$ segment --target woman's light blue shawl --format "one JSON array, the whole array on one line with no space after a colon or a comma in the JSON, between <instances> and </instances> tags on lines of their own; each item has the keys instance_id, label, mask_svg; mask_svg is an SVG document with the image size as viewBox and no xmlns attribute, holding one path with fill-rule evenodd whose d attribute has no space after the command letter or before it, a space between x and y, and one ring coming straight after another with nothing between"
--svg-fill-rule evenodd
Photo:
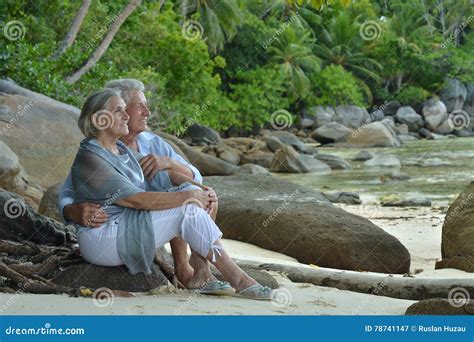
<instances>
[{"instance_id":1,"label":"woman's light blue shawl","mask_svg":"<svg viewBox=\"0 0 474 342\"><path fill-rule=\"evenodd\" d=\"M150 211L138 210L119 206L114 204L119 200L146 190L143 173L137 160L138 154L118 140L117 146L123 155L115 155L102 147L95 139L87 138L80 143L80 147L73 164L71 173L74 191L74 203L87 202L99 203L104 211L108 212L121 213L117 234L117 248L119 256L128 268L131 275L139 272L150 273L155 254L155 241Z\"/></svg>"}]
</instances>

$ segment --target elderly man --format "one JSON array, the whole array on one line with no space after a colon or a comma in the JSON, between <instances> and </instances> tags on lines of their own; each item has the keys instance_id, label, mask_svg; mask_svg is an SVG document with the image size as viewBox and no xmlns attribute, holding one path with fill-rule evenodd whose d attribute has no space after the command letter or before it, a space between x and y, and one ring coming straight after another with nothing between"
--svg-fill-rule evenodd
<instances>
[{"instance_id":1,"label":"elderly man","mask_svg":"<svg viewBox=\"0 0 474 342\"><path fill-rule=\"evenodd\" d=\"M129 134L122 139L126 145L145 156L139 161L144 174L149 180L153 179L155 183L147 182L150 191L187 191L190 187L172 187L182 185L188 178L202 184L202 177L197 169L174 151L171 146L158 136L150 131L147 125L147 120L150 114L145 96L143 83L137 80L129 79L121 79L108 82L105 88L111 88L119 91L127 106L126 110L130 117L128 124ZM175 267L175 274L179 281L188 289L200 288L200 292L206 294L217 294L228 284L217 281L211 272L207 261L193 251L188 262L187 253L187 242L176 236L170 243L172 250ZM93 228L99 227L108 220L107 214L96 203L87 203L73 204L73 188L70 173L60 191L58 204L60 214L65 222L70 221ZM207 211L214 221L217 214L217 202L210 202ZM153 177L158 173L160 177ZM212 189L208 188L215 195Z\"/></svg>"}]
</instances>

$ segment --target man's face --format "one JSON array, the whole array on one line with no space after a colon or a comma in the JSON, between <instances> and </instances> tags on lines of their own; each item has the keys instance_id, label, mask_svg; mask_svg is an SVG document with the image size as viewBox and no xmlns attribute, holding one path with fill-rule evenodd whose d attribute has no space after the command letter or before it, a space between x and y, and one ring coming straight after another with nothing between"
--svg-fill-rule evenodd
<instances>
[{"instance_id":1,"label":"man's face","mask_svg":"<svg viewBox=\"0 0 474 342\"><path fill-rule=\"evenodd\" d=\"M147 105L147 101L143 92L136 91L132 91L129 95L129 99L127 105L127 112L130 117L128 124L130 134L138 134L148 129L147 122L148 117L150 116L150 112Z\"/></svg>"}]
</instances>

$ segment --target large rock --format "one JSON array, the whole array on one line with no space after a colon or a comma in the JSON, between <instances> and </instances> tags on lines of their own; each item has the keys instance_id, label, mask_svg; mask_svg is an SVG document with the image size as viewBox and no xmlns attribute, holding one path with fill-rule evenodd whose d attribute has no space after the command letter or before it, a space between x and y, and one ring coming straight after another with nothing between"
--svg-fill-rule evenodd
<instances>
[{"instance_id":1,"label":"large rock","mask_svg":"<svg viewBox=\"0 0 474 342\"><path fill-rule=\"evenodd\" d=\"M29 240L37 243L46 244L50 243L57 245L63 245L76 240L75 231L74 227L70 226L65 226L61 223L35 212L31 206L24 201L22 197L14 193L0 189L0 206L3 210L0 213L0 239L7 239L17 241Z\"/></svg>"},{"instance_id":2,"label":"large rock","mask_svg":"<svg viewBox=\"0 0 474 342\"><path fill-rule=\"evenodd\" d=\"M118 290L132 292L147 292L161 286L169 284L168 280L157 265L153 264L152 265L150 274L145 274L141 272L134 275L130 274L126 266L108 267L86 263L72 266L66 269L57 275L52 281L59 285L75 288L82 286L93 289L97 289L102 287L114 290Z\"/></svg>"},{"instance_id":3,"label":"large rock","mask_svg":"<svg viewBox=\"0 0 474 342\"><path fill-rule=\"evenodd\" d=\"M352 168L351 164L347 161L341 157L335 155L325 154L320 153L314 156L314 158L323 162L328 165L333 170L342 170L344 169L351 170Z\"/></svg>"},{"instance_id":4,"label":"large rock","mask_svg":"<svg viewBox=\"0 0 474 342\"><path fill-rule=\"evenodd\" d=\"M291 146L285 146L275 152L270 168L271 172L299 173L317 173L322 174L331 172L331 168L326 164L318 160L311 156L307 155L300 154L294 150Z\"/></svg>"},{"instance_id":5,"label":"large rock","mask_svg":"<svg viewBox=\"0 0 474 342\"><path fill-rule=\"evenodd\" d=\"M280 148L284 147L285 145L281 140L276 137L270 136L266 136L263 138L266 143L266 145L270 151L274 152Z\"/></svg>"},{"instance_id":6,"label":"large rock","mask_svg":"<svg viewBox=\"0 0 474 342\"><path fill-rule=\"evenodd\" d=\"M234 138L229 138L224 140L224 144L239 151L243 154L246 154L248 151L257 149L266 150L266 148L267 144L265 142L255 139L243 137L232 137Z\"/></svg>"},{"instance_id":7,"label":"large rock","mask_svg":"<svg viewBox=\"0 0 474 342\"><path fill-rule=\"evenodd\" d=\"M244 164L240 166L238 173L241 174L254 174L252 175L261 174L265 174L269 175L270 173L267 169L259 165L255 164Z\"/></svg>"},{"instance_id":8,"label":"large rock","mask_svg":"<svg viewBox=\"0 0 474 342\"><path fill-rule=\"evenodd\" d=\"M207 126L195 123L188 127L186 132L186 136L190 139L192 144L197 145L216 145L222 142L218 132L211 128Z\"/></svg>"},{"instance_id":9,"label":"large rock","mask_svg":"<svg viewBox=\"0 0 474 342\"><path fill-rule=\"evenodd\" d=\"M325 124L332 122L336 114L333 107L327 106L315 106L317 107L312 107L307 110L307 114L314 120L315 120L315 127L317 128L322 126Z\"/></svg>"},{"instance_id":10,"label":"large rock","mask_svg":"<svg viewBox=\"0 0 474 342\"><path fill-rule=\"evenodd\" d=\"M226 238L247 242L264 248L291 256L304 263L339 269L381 272L386 273L405 273L409 271L410 256L406 248L394 237L364 218L347 212L331 204L322 194L284 180L270 176L240 175L225 177L206 177L205 181L219 193L219 212L217 218L217 223Z\"/></svg>"},{"instance_id":11,"label":"large rock","mask_svg":"<svg viewBox=\"0 0 474 342\"><path fill-rule=\"evenodd\" d=\"M327 123L313 131L311 135L314 139L323 144L329 143L333 143L340 140L353 132L352 130L341 124L336 122L330 122L332 123Z\"/></svg>"},{"instance_id":12,"label":"large rock","mask_svg":"<svg viewBox=\"0 0 474 342\"><path fill-rule=\"evenodd\" d=\"M336 116L334 117L334 121L340 123L349 128L356 129L369 122L370 122L370 117L366 109L364 108L353 105L340 105L335 108Z\"/></svg>"},{"instance_id":13,"label":"large rock","mask_svg":"<svg viewBox=\"0 0 474 342\"><path fill-rule=\"evenodd\" d=\"M354 161L366 161L371 159L375 157L375 154L371 151L365 150L363 150L359 152L351 159Z\"/></svg>"},{"instance_id":14,"label":"large rock","mask_svg":"<svg viewBox=\"0 0 474 342\"><path fill-rule=\"evenodd\" d=\"M340 143L348 146L363 147L397 147L401 145L400 141L397 138L388 127L381 122L373 122L357 129L351 134L346 136Z\"/></svg>"},{"instance_id":15,"label":"large rock","mask_svg":"<svg viewBox=\"0 0 474 342\"><path fill-rule=\"evenodd\" d=\"M395 115L396 120L400 123L408 124L407 125L410 131L415 132L417 131L424 126L424 124L423 117L415 112L415 111L412 107L408 106L403 106L398 109L396 114Z\"/></svg>"},{"instance_id":16,"label":"large rock","mask_svg":"<svg viewBox=\"0 0 474 342\"><path fill-rule=\"evenodd\" d=\"M464 103L463 110L469 114L470 118L470 130L474 130L474 83L466 85L467 93L466 99Z\"/></svg>"},{"instance_id":17,"label":"large rock","mask_svg":"<svg viewBox=\"0 0 474 342\"><path fill-rule=\"evenodd\" d=\"M291 146L296 150L304 153L310 151L309 147L304 144L297 136L290 132L286 131L269 131L268 136L277 138L283 143L286 145L290 145Z\"/></svg>"},{"instance_id":18,"label":"large rock","mask_svg":"<svg viewBox=\"0 0 474 342\"><path fill-rule=\"evenodd\" d=\"M423 107L422 111L425 121L426 126L429 130L434 131L445 121L448 119L447 110L445 104L436 98L432 98L426 102Z\"/></svg>"},{"instance_id":19,"label":"large rock","mask_svg":"<svg viewBox=\"0 0 474 342\"><path fill-rule=\"evenodd\" d=\"M38 209L38 213L52 218L57 221L61 222L62 220L59 213L58 208L58 203L59 191L63 184L64 183L58 183L47 189L42 198Z\"/></svg>"},{"instance_id":20,"label":"large rock","mask_svg":"<svg viewBox=\"0 0 474 342\"><path fill-rule=\"evenodd\" d=\"M68 110L66 105L59 107L50 104L57 102L52 100L47 102L18 95L12 95L0 94L0 137L17 155L20 163L24 168L31 180L46 188L64 179L69 171L80 142L84 138L77 125L78 116L76 111Z\"/></svg>"},{"instance_id":21,"label":"large rock","mask_svg":"<svg viewBox=\"0 0 474 342\"><path fill-rule=\"evenodd\" d=\"M459 80L455 79L447 79L445 86L440 95L440 99L446 106L447 110L449 113L455 110L462 109L467 96L467 89Z\"/></svg>"},{"instance_id":22,"label":"large rock","mask_svg":"<svg viewBox=\"0 0 474 342\"><path fill-rule=\"evenodd\" d=\"M379 154L378 154L373 158L364 162L363 165L364 168L373 169L394 168L398 168L397 169L401 168L401 164L399 160L396 156L389 154L381 153Z\"/></svg>"},{"instance_id":23,"label":"large rock","mask_svg":"<svg viewBox=\"0 0 474 342\"><path fill-rule=\"evenodd\" d=\"M17 155L2 141L0 139L0 187L6 190L14 192L22 196L36 209L42 196L43 192L40 186L32 186L28 176L19 162Z\"/></svg>"},{"instance_id":24,"label":"large rock","mask_svg":"<svg viewBox=\"0 0 474 342\"><path fill-rule=\"evenodd\" d=\"M164 139L171 141L179 147L186 156L190 163L196 167L204 176L209 175L228 175L235 174L238 170L239 167L213 156L198 151L194 149L185 143L181 140L171 135L160 131L154 132Z\"/></svg>"},{"instance_id":25,"label":"large rock","mask_svg":"<svg viewBox=\"0 0 474 342\"><path fill-rule=\"evenodd\" d=\"M474 182L471 182L467 188L462 192L450 206L446 215L442 230L442 254L443 262L437 265L439 268L444 267L455 267L464 264L463 270L469 272L474 272ZM462 264L460 259L465 261Z\"/></svg>"},{"instance_id":26,"label":"large rock","mask_svg":"<svg viewBox=\"0 0 474 342\"><path fill-rule=\"evenodd\" d=\"M230 147L224 144L221 144L217 145L209 146L203 149L202 152L213 156L230 163L235 165L239 165L241 157L241 153L237 150Z\"/></svg>"},{"instance_id":27,"label":"large rock","mask_svg":"<svg viewBox=\"0 0 474 342\"><path fill-rule=\"evenodd\" d=\"M241 163L244 164L249 164L247 163L255 164L259 165L265 168L270 168L274 155L271 151L262 149L253 149L251 150L246 152L241 158Z\"/></svg>"},{"instance_id":28,"label":"large rock","mask_svg":"<svg viewBox=\"0 0 474 342\"><path fill-rule=\"evenodd\" d=\"M360 197L357 193L349 192L331 192L329 193L323 193L324 196L332 203L340 203L352 205L357 205L362 203L361 199L360 201Z\"/></svg>"},{"instance_id":29,"label":"large rock","mask_svg":"<svg viewBox=\"0 0 474 342\"><path fill-rule=\"evenodd\" d=\"M386 103L385 103L379 108L383 108L384 115L389 116L395 115L398 110L401 106L401 105L398 101L394 100L395 101L390 101Z\"/></svg>"},{"instance_id":30,"label":"large rock","mask_svg":"<svg viewBox=\"0 0 474 342\"><path fill-rule=\"evenodd\" d=\"M469 315L474 315L474 300L467 300L463 302L458 303L448 299L440 298L436 298L432 299L428 299L417 302L408 307L406 311L405 315L454 315L458 316Z\"/></svg>"}]
</instances>

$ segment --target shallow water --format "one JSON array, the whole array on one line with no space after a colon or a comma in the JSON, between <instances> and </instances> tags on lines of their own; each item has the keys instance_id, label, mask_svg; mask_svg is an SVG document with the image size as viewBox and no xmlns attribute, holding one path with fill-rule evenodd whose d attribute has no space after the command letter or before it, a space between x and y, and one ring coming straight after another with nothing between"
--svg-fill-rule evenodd
<instances>
[{"instance_id":1,"label":"shallow water","mask_svg":"<svg viewBox=\"0 0 474 342\"><path fill-rule=\"evenodd\" d=\"M394 194L404 198L412 198L422 195L432 200L433 206L447 206L474 178L474 138L453 138L438 140L421 140L406 142L402 147L394 148L358 148L336 147L318 147L320 153L334 154L344 158L352 164L354 170L333 170L331 174L324 175L308 174L275 174L275 176L283 178L318 191L349 191L358 193L364 203L379 203L379 196ZM400 160L402 164L401 172L408 174L412 178L404 181L382 181L381 176L390 172L392 170L366 170L362 168L363 162L350 161L352 157L356 155L362 149L371 151L375 153L390 153L396 155Z\"/></svg>"}]
</instances>

